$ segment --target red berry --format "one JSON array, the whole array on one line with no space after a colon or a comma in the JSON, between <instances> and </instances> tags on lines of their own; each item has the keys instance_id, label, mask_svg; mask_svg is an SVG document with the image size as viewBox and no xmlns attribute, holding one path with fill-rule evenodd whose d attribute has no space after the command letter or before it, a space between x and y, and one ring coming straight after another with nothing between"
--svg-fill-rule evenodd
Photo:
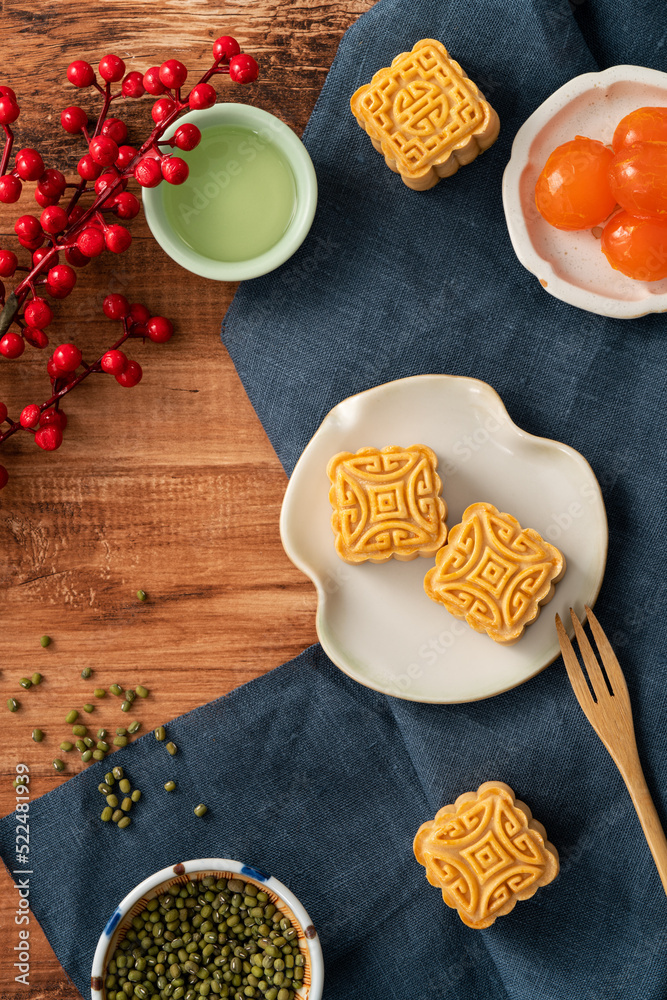
<instances>
[{"instance_id":1,"label":"red berry","mask_svg":"<svg viewBox=\"0 0 667 1000\"><path fill-rule=\"evenodd\" d=\"M33 241L37 239L43 233L38 219L31 215L23 215L15 222L14 231L20 240Z\"/></svg>"},{"instance_id":2,"label":"red berry","mask_svg":"<svg viewBox=\"0 0 667 1000\"><path fill-rule=\"evenodd\" d=\"M0 424L4 423L7 418L7 413L8 413L7 409L6 404L0 402Z\"/></svg>"},{"instance_id":3,"label":"red berry","mask_svg":"<svg viewBox=\"0 0 667 1000\"><path fill-rule=\"evenodd\" d=\"M44 332L36 327L32 326L26 326L23 331L23 335L26 341L36 348L41 349L45 348L49 342L48 338Z\"/></svg>"},{"instance_id":4,"label":"red berry","mask_svg":"<svg viewBox=\"0 0 667 1000\"><path fill-rule=\"evenodd\" d=\"M128 133L126 124L121 120L117 118L107 118L104 122L101 129L101 135L112 139L118 145L122 144L127 137Z\"/></svg>"},{"instance_id":5,"label":"red berry","mask_svg":"<svg viewBox=\"0 0 667 1000\"><path fill-rule=\"evenodd\" d=\"M25 306L24 313L24 319L27 324L41 329L49 325L53 319L52 311L48 303L43 298L35 297Z\"/></svg>"},{"instance_id":6,"label":"red berry","mask_svg":"<svg viewBox=\"0 0 667 1000\"><path fill-rule=\"evenodd\" d=\"M40 408L35 404L28 404L22 411L20 415L19 421L22 427L27 428L33 428L37 426L39 422L40 412Z\"/></svg>"},{"instance_id":7,"label":"red berry","mask_svg":"<svg viewBox=\"0 0 667 1000\"><path fill-rule=\"evenodd\" d=\"M43 245L45 241L45 237L43 233L35 239L31 240L21 237L18 238L21 245L32 252L37 249Z\"/></svg>"},{"instance_id":8,"label":"red berry","mask_svg":"<svg viewBox=\"0 0 667 1000\"><path fill-rule=\"evenodd\" d=\"M74 86L82 88L90 86L95 81L95 74L91 65L83 60L76 60L69 65L67 69L67 78Z\"/></svg>"},{"instance_id":9,"label":"red berry","mask_svg":"<svg viewBox=\"0 0 667 1000\"><path fill-rule=\"evenodd\" d=\"M173 139L176 146L180 149L186 151L192 150L198 145L201 140L201 133L197 126L190 123L185 123L176 129Z\"/></svg>"},{"instance_id":10,"label":"red berry","mask_svg":"<svg viewBox=\"0 0 667 1000\"><path fill-rule=\"evenodd\" d=\"M103 79L108 82L116 82L121 80L125 73L125 63L117 55L109 54L102 58L99 64L99 72Z\"/></svg>"},{"instance_id":11,"label":"red berry","mask_svg":"<svg viewBox=\"0 0 667 1000\"><path fill-rule=\"evenodd\" d=\"M95 193L99 195L108 189L115 188L109 191L109 196L102 201L100 207L110 208L116 195L116 189L121 190L126 186L126 180L119 184L119 179L118 174L110 171L101 175L96 180L94 184Z\"/></svg>"},{"instance_id":12,"label":"red berry","mask_svg":"<svg viewBox=\"0 0 667 1000\"><path fill-rule=\"evenodd\" d=\"M137 149L129 145L121 145L119 148L118 155L115 164L118 170L123 170L127 167L137 154Z\"/></svg>"},{"instance_id":13,"label":"red berry","mask_svg":"<svg viewBox=\"0 0 667 1000\"><path fill-rule=\"evenodd\" d=\"M145 90L142 73L136 71L132 71L125 76L122 85L122 92L123 96L131 98L139 98L144 94Z\"/></svg>"},{"instance_id":14,"label":"red berry","mask_svg":"<svg viewBox=\"0 0 667 1000\"><path fill-rule=\"evenodd\" d=\"M16 96L15 92L11 87L4 85L0 85L0 96L9 96L12 100L16 101Z\"/></svg>"},{"instance_id":15,"label":"red berry","mask_svg":"<svg viewBox=\"0 0 667 1000\"><path fill-rule=\"evenodd\" d=\"M52 451L57 449L62 443L63 437L61 427L54 423L50 423L36 431L34 436L35 442L40 448L46 451Z\"/></svg>"},{"instance_id":16,"label":"red berry","mask_svg":"<svg viewBox=\"0 0 667 1000\"><path fill-rule=\"evenodd\" d=\"M64 130L71 134L76 134L86 127L88 119L85 111L80 106L70 106L61 111L61 125Z\"/></svg>"},{"instance_id":17,"label":"red berry","mask_svg":"<svg viewBox=\"0 0 667 1000\"><path fill-rule=\"evenodd\" d=\"M56 365L52 356L47 363L47 371L50 377L52 382L59 378L62 374Z\"/></svg>"},{"instance_id":18,"label":"red berry","mask_svg":"<svg viewBox=\"0 0 667 1000\"><path fill-rule=\"evenodd\" d=\"M104 252L105 246L105 239L103 234L99 229L92 227L87 227L78 235L76 243L77 248L85 257L90 258L98 256Z\"/></svg>"},{"instance_id":19,"label":"red berry","mask_svg":"<svg viewBox=\"0 0 667 1000\"><path fill-rule=\"evenodd\" d=\"M9 479L8 472L4 466L0 465L0 489L3 489L6 485Z\"/></svg>"},{"instance_id":20,"label":"red berry","mask_svg":"<svg viewBox=\"0 0 667 1000\"><path fill-rule=\"evenodd\" d=\"M62 172L56 169L48 168L40 177L38 186L45 196L59 198L65 190L66 186L66 179Z\"/></svg>"},{"instance_id":21,"label":"red berry","mask_svg":"<svg viewBox=\"0 0 667 1000\"><path fill-rule=\"evenodd\" d=\"M161 160L161 168L163 177L170 183L176 185L184 183L189 174L189 168L186 162L182 159L178 157L168 157Z\"/></svg>"},{"instance_id":22,"label":"red berry","mask_svg":"<svg viewBox=\"0 0 667 1000\"><path fill-rule=\"evenodd\" d=\"M126 355L121 350L110 350L105 353L101 359L101 366L104 372L114 375L119 375L126 369L128 362Z\"/></svg>"},{"instance_id":23,"label":"red berry","mask_svg":"<svg viewBox=\"0 0 667 1000\"><path fill-rule=\"evenodd\" d=\"M57 253L51 256L52 252L52 248L48 247L35 250L32 255L32 261L35 266L39 264L48 256L49 256L48 266L53 266L59 262L59 254Z\"/></svg>"},{"instance_id":24,"label":"red berry","mask_svg":"<svg viewBox=\"0 0 667 1000\"><path fill-rule=\"evenodd\" d=\"M206 109L213 106L216 102L217 98L217 94L214 88L210 84L204 83L200 83L194 87L189 96L189 105L191 109L196 110Z\"/></svg>"},{"instance_id":25,"label":"red berry","mask_svg":"<svg viewBox=\"0 0 667 1000\"><path fill-rule=\"evenodd\" d=\"M20 150L16 155L15 163L17 172L22 180L27 181L36 181L41 179L45 169L43 160L40 154L35 150L31 148L25 148Z\"/></svg>"},{"instance_id":26,"label":"red berry","mask_svg":"<svg viewBox=\"0 0 667 1000\"><path fill-rule=\"evenodd\" d=\"M79 349L75 344L67 343L57 347L53 353L53 359L57 367L60 372L73 372L80 365L82 356Z\"/></svg>"},{"instance_id":27,"label":"red berry","mask_svg":"<svg viewBox=\"0 0 667 1000\"><path fill-rule=\"evenodd\" d=\"M233 82L241 84L247 84L257 79L259 72L259 67L254 58L246 54L242 53L235 56L230 60L229 67L229 72L230 78Z\"/></svg>"},{"instance_id":28,"label":"red berry","mask_svg":"<svg viewBox=\"0 0 667 1000\"><path fill-rule=\"evenodd\" d=\"M91 140L89 147L90 154L95 162L105 167L111 166L115 161L118 154L118 147L115 141L107 136L101 135Z\"/></svg>"},{"instance_id":29,"label":"red berry","mask_svg":"<svg viewBox=\"0 0 667 1000\"><path fill-rule=\"evenodd\" d=\"M159 69L159 78L161 83L168 89L176 89L180 87L184 84L187 77L187 69L184 64L175 59L169 59L162 64Z\"/></svg>"},{"instance_id":30,"label":"red berry","mask_svg":"<svg viewBox=\"0 0 667 1000\"><path fill-rule=\"evenodd\" d=\"M136 179L142 187L155 187L162 181L162 174L159 160L145 155L137 164L134 169L134 175Z\"/></svg>"},{"instance_id":31,"label":"red berry","mask_svg":"<svg viewBox=\"0 0 667 1000\"><path fill-rule=\"evenodd\" d=\"M11 174L7 174L0 177L0 202L7 204L15 203L20 197L22 190L22 185L20 180Z\"/></svg>"},{"instance_id":32,"label":"red berry","mask_svg":"<svg viewBox=\"0 0 667 1000\"><path fill-rule=\"evenodd\" d=\"M54 424L64 431L67 425L67 415L61 410L56 410L52 408L42 412L39 421L39 427L46 426L50 424Z\"/></svg>"},{"instance_id":33,"label":"red berry","mask_svg":"<svg viewBox=\"0 0 667 1000\"><path fill-rule=\"evenodd\" d=\"M84 210L81 205L77 204L70 210L69 214L70 224L72 224L80 220L84 213Z\"/></svg>"},{"instance_id":34,"label":"red berry","mask_svg":"<svg viewBox=\"0 0 667 1000\"><path fill-rule=\"evenodd\" d=\"M119 320L129 315L130 311L130 305L127 299L122 294L113 293L106 296L103 303L103 311L108 318L114 320Z\"/></svg>"},{"instance_id":35,"label":"red berry","mask_svg":"<svg viewBox=\"0 0 667 1000\"><path fill-rule=\"evenodd\" d=\"M44 194L38 183L34 193L35 200L39 206L43 208L57 204L60 196L53 197Z\"/></svg>"},{"instance_id":36,"label":"red berry","mask_svg":"<svg viewBox=\"0 0 667 1000\"><path fill-rule=\"evenodd\" d=\"M151 115L155 123L159 124L166 120L168 117L177 107L174 101L168 97L163 97L156 101L152 108Z\"/></svg>"},{"instance_id":37,"label":"red berry","mask_svg":"<svg viewBox=\"0 0 667 1000\"><path fill-rule=\"evenodd\" d=\"M167 342L173 336L173 325L166 317L156 316L149 319L147 325L147 330L149 338L154 342L159 343Z\"/></svg>"},{"instance_id":38,"label":"red berry","mask_svg":"<svg viewBox=\"0 0 667 1000\"><path fill-rule=\"evenodd\" d=\"M140 210L140 204L135 195L129 192L122 192L113 198L112 206L119 218L126 220L130 220L138 214Z\"/></svg>"},{"instance_id":39,"label":"red berry","mask_svg":"<svg viewBox=\"0 0 667 1000\"><path fill-rule=\"evenodd\" d=\"M146 91L153 96L158 96L164 93L166 89L159 79L159 67L155 66L146 71L143 77L143 85Z\"/></svg>"},{"instance_id":40,"label":"red berry","mask_svg":"<svg viewBox=\"0 0 667 1000\"><path fill-rule=\"evenodd\" d=\"M2 96L0 99L0 125L11 125L18 117L20 113L19 105L9 96Z\"/></svg>"},{"instance_id":41,"label":"red berry","mask_svg":"<svg viewBox=\"0 0 667 1000\"><path fill-rule=\"evenodd\" d=\"M115 376L117 382L124 387L132 387L140 382L143 374L141 367L136 361L129 360L123 372Z\"/></svg>"},{"instance_id":42,"label":"red berry","mask_svg":"<svg viewBox=\"0 0 667 1000\"><path fill-rule=\"evenodd\" d=\"M41 215L40 220L43 231L51 235L56 235L64 231L68 223L68 218L64 209L57 205L45 208Z\"/></svg>"},{"instance_id":43,"label":"red berry","mask_svg":"<svg viewBox=\"0 0 667 1000\"><path fill-rule=\"evenodd\" d=\"M99 176L102 171L102 166L95 161L90 153L85 155L78 161L77 170L82 179L87 180L94 180Z\"/></svg>"},{"instance_id":44,"label":"red berry","mask_svg":"<svg viewBox=\"0 0 667 1000\"><path fill-rule=\"evenodd\" d=\"M236 39L230 36L222 36L215 41L213 48L213 55L216 61L218 61L224 58L229 59L240 53L240 47Z\"/></svg>"},{"instance_id":45,"label":"red berry","mask_svg":"<svg viewBox=\"0 0 667 1000\"><path fill-rule=\"evenodd\" d=\"M72 290L76 283L76 273L73 268L67 265L58 265L48 270L47 280L48 284L53 288L64 291L66 295Z\"/></svg>"},{"instance_id":46,"label":"red berry","mask_svg":"<svg viewBox=\"0 0 667 1000\"><path fill-rule=\"evenodd\" d=\"M0 249L0 277L11 277L14 273L18 264L18 259L16 255L13 251Z\"/></svg>"},{"instance_id":47,"label":"red berry","mask_svg":"<svg viewBox=\"0 0 667 1000\"><path fill-rule=\"evenodd\" d=\"M118 225L112 225L107 227L104 233L104 239L108 250L117 254L125 252L129 247L132 241L131 233L125 227Z\"/></svg>"},{"instance_id":48,"label":"red berry","mask_svg":"<svg viewBox=\"0 0 667 1000\"><path fill-rule=\"evenodd\" d=\"M65 258L68 264L78 268L83 267L90 263L90 258L85 255L79 250L77 246L66 247L65 254Z\"/></svg>"},{"instance_id":49,"label":"red berry","mask_svg":"<svg viewBox=\"0 0 667 1000\"><path fill-rule=\"evenodd\" d=\"M150 318L150 312L143 304L137 303L133 303L130 307L129 313L132 324L146 324Z\"/></svg>"},{"instance_id":50,"label":"red berry","mask_svg":"<svg viewBox=\"0 0 667 1000\"><path fill-rule=\"evenodd\" d=\"M14 359L20 356L23 352L25 348L25 343L22 337L13 332L7 332L0 340L0 354L9 359Z\"/></svg>"}]
</instances>

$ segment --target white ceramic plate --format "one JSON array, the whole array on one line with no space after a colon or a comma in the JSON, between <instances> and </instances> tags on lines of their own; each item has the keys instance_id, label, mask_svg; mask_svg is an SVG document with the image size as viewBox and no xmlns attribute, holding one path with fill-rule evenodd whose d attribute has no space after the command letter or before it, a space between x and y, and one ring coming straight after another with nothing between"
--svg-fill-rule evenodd
<instances>
[{"instance_id":1,"label":"white ceramic plate","mask_svg":"<svg viewBox=\"0 0 667 1000\"><path fill-rule=\"evenodd\" d=\"M562 232L549 225L538 212L534 200L535 183L550 153L559 145L581 135L610 144L617 124L625 115L642 106L667 106L667 73L636 66L616 66L601 72L578 76L559 89L531 115L517 133L503 180L503 202L508 230L517 257L551 295L574 306L602 315L617 318L635 318L649 313L667 311L667 279L654 282L641 282L626 277L609 265L593 231Z\"/></svg>"},{"instance_id":2,"label":"white ceramic plate","mask_svg":"<svg viewBox=\"0 0 667 1000\"><path fill-rule=\"evenodd\" d=\"M595 602L604 574L608 538L606 514L598 483L586 459L567 445L528 434L512 422L499 396L488 384L474 379L442 375L422 375L391 382L344 400L329 413L303 453L291 477L283 503L280 525L282 541L289 558L314 582L318 592L317 633L327 654L348 676L376 690L413 701L440 703L473 701L498 694L529 679L555 659L559 652L554 621L556 611L568 623L570 605L580 614ZM340 560L334 549L327 463L335 453L394 444L426 444L435 451L448 510L447 524L453 527L469 504L482 499L515 516L524 527L532 527L564 552L568 568L552 599L516 645L502 648L485 635L476 633L426 596L422 580L435 559L420 557L412 561L351 566Z\"/></svg>"}]
</instances>

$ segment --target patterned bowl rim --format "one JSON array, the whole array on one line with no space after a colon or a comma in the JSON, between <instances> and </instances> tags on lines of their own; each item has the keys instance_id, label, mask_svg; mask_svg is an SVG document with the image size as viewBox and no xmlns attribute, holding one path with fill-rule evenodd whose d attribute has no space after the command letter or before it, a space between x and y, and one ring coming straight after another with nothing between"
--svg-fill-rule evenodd
<instances>
[{"instance_id":1,"label":"patterned bowl rim","mask_svg":"<svg viewBox=\"0 0 667 1000\"><path fill-rule=\"evenodd\" d=\"M143 899L157 895L157 888L191 880L187 876L195 875L202 878L209 874L240 876L267 892L297 927L299 944L306 958L306 973L303 986L296 994L297 1000L321 1000L324 976L324 964L319 937L306 910L295 895L279 880L250 865L230 859L208 858L187 861L167 867L146 878L127 894L117 906L106 924L97 944L91 972L91 1000L105 1000L104 979L108 956L114 948L127 920L144 908L138 905Z\"/></svg>"}]
</instances>

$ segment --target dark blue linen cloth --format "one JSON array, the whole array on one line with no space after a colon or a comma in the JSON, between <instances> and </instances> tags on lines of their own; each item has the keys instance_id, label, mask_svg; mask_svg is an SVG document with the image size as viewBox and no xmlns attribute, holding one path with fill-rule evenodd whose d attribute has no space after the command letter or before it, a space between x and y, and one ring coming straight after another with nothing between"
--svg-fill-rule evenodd
<instances>
[{"instance_id":1,"label":"dark blue linen cloth","mask_svg":"<svg viewBox=\"0 0 667 1000\"><path fill-rule=\"evenodd\" d=\"M326 966L325 997L335 1000L462 1000L477 996L513 1000L664 1000L667 901L622 780L572 695L561 661L512 692L470 705L426 706L385 697L349 681L315 646L288 664L169 725L180 752L172 761L150 734L114 756L144 793L128 831L99 823L101 763L31 805L31 904L60 961L86 996L96 938L119 899L140 880L161 867L192 857L229 856L257 865L290 885L308 909L321 936ZM621 657L634 707L639 749L659 812L667 821L667 648L664 442L665 401L665 319L656 315L632 322L610 321L574 309L548 296L514 257L501 212L501 178L517 128L550 93L572 76L620 62L664 68L667 22L659 0L623 5L607 0L568 5L554 0L382 0L347 32L304 137L319 176L320 203L312 232L297 255L274 274L242 285L222 334L259 416L288 472L329 408L351 394L388 380L424 371L481 377L498 389L514 420L528 431L568 442L590 459L603 488L610 524L610 554L598 611ZM412 193L385 166L349 113L349 95L379 68L423 37L440 38L501 115L501 137L483 157L427 193ZM561 854L561 873L555 882L484 932L469 930L444 904L412 857L413 834L439 807L490 778L505 780L528 802ZM11 871L16 871L14 815L0 821L0 853ZM192 805L207 801L208 816L195 822ZM180 790L169 797L161 784L173 775Z\"/></svg>"}]
</instances>

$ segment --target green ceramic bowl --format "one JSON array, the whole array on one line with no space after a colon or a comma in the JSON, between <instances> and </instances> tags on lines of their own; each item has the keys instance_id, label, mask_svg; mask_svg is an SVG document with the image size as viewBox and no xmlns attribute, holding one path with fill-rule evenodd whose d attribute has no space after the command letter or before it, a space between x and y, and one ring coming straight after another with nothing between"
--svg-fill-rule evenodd
<instances>
[{"instance_id":1,"label":"green ceramic bowl","mask_svg":"<svg viewBox=\"0 0 667 1000\"><path fill-rule=\"evenodd\" d=\"M290 165L294 178L296 190L296 206L288 227L283 236L269 250L254 258L232 262L217 260L199 253L184 242L170 224L164 205L164 191L168 185L164 181L156 187L143 189L143 203L147 223L158 243L170 257L184 268L201 276L215 280L236 281L257 277L275 269L293 255L305 238L312 224L317 202L317 182L314 168L308 152L298 137L287 125L266 111L247 105L231 103L218 103L211 108L188 113L174 123L165 133L165 138L170 138L179 126L185 122L195 124L203 132L212 126L233 125L251 129L262 135L268 134Z\"/></svg>"}]
</instances>

